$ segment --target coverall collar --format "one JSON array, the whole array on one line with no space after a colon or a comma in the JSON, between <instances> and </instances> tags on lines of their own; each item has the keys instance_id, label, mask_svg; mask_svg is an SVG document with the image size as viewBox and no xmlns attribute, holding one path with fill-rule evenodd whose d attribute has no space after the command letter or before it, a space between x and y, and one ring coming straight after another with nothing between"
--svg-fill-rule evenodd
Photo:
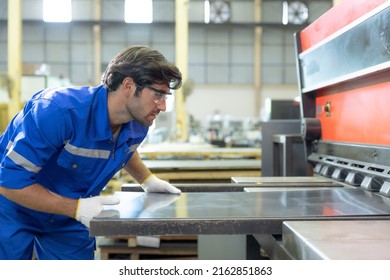
<instances>
[{"instance_id":1,"label":"coverall collar","mask_svg":"<svg viewBox=\"0 0 390 280\"><path fill-rule=\"evenodd\" d=\"M108 108L107 97L108 93L106 88L103 85L99 85L95 90L91 108L91 113L93 125L91 127L92 131L91 135L92 139L97 141L112 140L113 136L110 125L109 120ZM136 120L131 121L123 124L121 133L119 135L118 142L125 141L130 138L136 138L144 136L143 131L149 129L142 125ZM141 126L143 129L139 129Z\"/></svg>"}]
</instances>

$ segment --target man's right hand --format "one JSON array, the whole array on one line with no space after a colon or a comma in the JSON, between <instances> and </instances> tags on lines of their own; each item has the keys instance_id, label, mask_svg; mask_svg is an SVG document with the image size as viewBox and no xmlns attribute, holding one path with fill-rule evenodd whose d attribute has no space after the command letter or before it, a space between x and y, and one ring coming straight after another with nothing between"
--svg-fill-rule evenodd
<instances>
[{"instance_id":1,"label":"man's right hand","mask_svg":"<svg viewBox=\"0 0 390 280\"><path fill-rule=\"evenodd\" d=\"M112 205L119 204L120 200L117 198L113 196L94 196L96 197L84 198L78 200L78 205L76 211L75 219L79 221L85 225L85 226L89 227L90 220L94 217L95 217L101 213L103 209L103 205Z\"/></svg>"}]
</instances>

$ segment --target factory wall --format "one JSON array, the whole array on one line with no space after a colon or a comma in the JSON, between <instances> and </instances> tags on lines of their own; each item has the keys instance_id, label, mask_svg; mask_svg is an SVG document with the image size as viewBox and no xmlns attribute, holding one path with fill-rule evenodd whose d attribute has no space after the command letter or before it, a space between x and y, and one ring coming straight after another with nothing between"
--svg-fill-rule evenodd
<instances>
[{"instance_id":1,"label":"factory wall","mask_svg":"<svg viewBox=\"0 0 390 280\"><path fill-rule=\"evenodd\" d=\"M263 105L260 111L256 111L256 107L254 103L255 97L255 90L253 86L249 85L232 85L234 86L220 84L222 85L200 85L195 88L193 94L189 96L186 104L186 108L189 114L200 121L205 126L210 118L217 112L226 117L240 120L244 120L247 118L265 120L269 117ZM264 104L267 98L278 99L295 99L298 95L298 89L296 84L284 84L279 85L264 85L261 89L262 94L261 103Z\"/></svg>"},{"instance_id":2,"label":"factory wall","mask_svg":"<svg viewBox=\"0 0 390 280\"><path fill-rule=\"evenodd\" d=\"M189 5L189 78L194 84L193 90L186 103L189 113L203 122L204 117L218 110L238 118L245 117L258 118L261 114L255 105L258 101L262 109L265 98L293 98L298 95L296 83L295 57L293 39L293 33L305 26L282 26L282 0L262 0L261 49L261 77L254 77L255 69L254 47L256 43L254 32L256 26L253 13L254 7L254 0L231 0L232 15L229 24L204 24L203 0L190 0ZM114 55L127 46L135 44L148 45L159 50L170 60L174 62L175 56L175 17L174 8L175 0L154 0L154 24L127 24L123 22L123 0L103 0L101 18L96 22L96 9L94 0L72 0L73 19L72 23L42 23L42 0L22 0L23 29L23 40L22 57L24 74L32 74L44 64L47 72L51 76L64 78L74 84L95 84L94 37L93 27L97 22L101 26L102 66L103 70ZM7 73L7 0L0 0L0 73ZM332 6L332 0L306 1L310 9L309 22L314 20ZM255 79L260 79L260 91L254 88Z\"/></svg>"}]
</instances>

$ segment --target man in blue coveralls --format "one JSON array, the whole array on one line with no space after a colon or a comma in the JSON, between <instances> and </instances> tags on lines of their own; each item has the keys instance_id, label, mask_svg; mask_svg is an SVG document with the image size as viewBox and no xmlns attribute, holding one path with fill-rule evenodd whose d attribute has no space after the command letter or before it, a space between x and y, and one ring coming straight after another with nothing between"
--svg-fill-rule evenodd
<instances>
[{"instance_id":1,"label":"man in blue coveralls","mask_svg":"<svg viewBox=\"0 0 390 280\"><path fill-rule=\"evenodd\" d=\"M77 87L46 89L35 94L12 120L3 135L0 136L0 259L32 259L34 249L38 259L94 259L95 238L89 236L89 221L103 210L103 205L120 203L114 196L99 196L102 190L113 175L123 168L135 179L140 182L145 192L163 192L179 194L180 190L153 175L143 163L136 149L146 137L149 127L160 112L166 110L166 98L171 94L170 90L178 89L182 82L181 74L177 67L170 63L160 52L144 46L133 46L124 50L111 60L102 77L102 85L95 87Z\"/></svg>"}]
</instances>

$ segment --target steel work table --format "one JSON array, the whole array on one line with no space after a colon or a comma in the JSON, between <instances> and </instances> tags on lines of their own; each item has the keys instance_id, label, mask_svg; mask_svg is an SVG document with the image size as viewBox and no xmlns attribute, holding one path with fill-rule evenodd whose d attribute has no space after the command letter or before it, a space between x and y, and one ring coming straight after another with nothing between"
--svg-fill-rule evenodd
<instances>
[{"instance_id":1,"label":"steel work table","mask_svg":"<svg viewBox=\"0 0 390 280\"><path fill-rule=\"evenodd\" d=\"M186 182L199 180L203 180L208 182L213 181L221 181L230 182L232 176L261 176L261 159L225 159L203 160L181 159L171 159L169 160L143 160L144 164L157 176L162 179L172 182ZM124 172L123 175L126 179L123 181L130 182L136 182L131 176Z\"/></svg>"},{"instance_id":2,"label":"steel work table","mask_svg":"<svg viewBox=\"0 0 390 280\"><path fill-rule=\"evenodd\" d=\"M286 191L246 192L205 192L183 193L179 195L162 194L135 192L119 192L115 194L121 198L121 204L113 206L107 206L101 215L93 219L90 224L90 235L95 236L143 235L186 235L217 234L281 234L283 221L328 220L349 220L390 219L390 199L357 188L347 187L329 189ZM107 214L114 214L117 216L111 216Z\"/></svg>"},{"instance_id":3,"label":"steel work table","mask_svg":"<svg viewBox=\"0 0 390 280\"><path fill-rule=\"evenodd\" d=\"M290 221L283 224L282 246L294 259L315 260L325 259L342 260L390 260L390 252L388 249L390 246L390 221L371 221Z\"/></svg>"}]
</instances>

